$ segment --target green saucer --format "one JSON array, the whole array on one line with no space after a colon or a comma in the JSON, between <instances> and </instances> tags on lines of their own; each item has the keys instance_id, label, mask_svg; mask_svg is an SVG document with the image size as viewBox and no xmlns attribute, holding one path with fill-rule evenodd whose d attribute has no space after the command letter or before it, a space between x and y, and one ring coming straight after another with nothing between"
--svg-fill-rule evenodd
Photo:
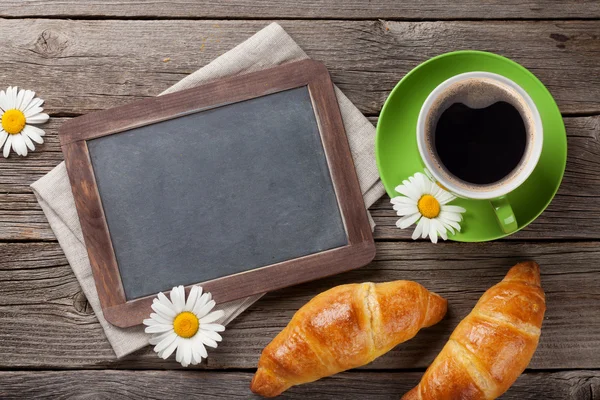
<instances>
[{"instance_id":1,"label":"green saucer","mask_svg":"<svg viewBox=\"0 0 600 400\"><path fill-rule=\"evenodd\" d=\"M502 75L514 81L527 91L537 105L543 122L544 134L543 148L538 165L528 179L508 196L518 223L518 230L524 228L542 213L551 201L558 189L565 171L567 148L566 133L560 112L550 93L534 75L522 66L504 57L491 53L476 51L458 51L440 55L425 62L415 68L397 84L383 106L377 126L376 149L377 164L382 181L390 197L398 196L394 188L411 175L424 169L417 147L416 136L416 125L421 106L431 91L445 80L455 75L472 71L486 71ZM493 240L507 236L500 228L489 202L485 200L456 199L452 204L463 206L467 211L461 224L462 231L448 239L463 242L477 242Z\"/></svg>"}]
</instances>

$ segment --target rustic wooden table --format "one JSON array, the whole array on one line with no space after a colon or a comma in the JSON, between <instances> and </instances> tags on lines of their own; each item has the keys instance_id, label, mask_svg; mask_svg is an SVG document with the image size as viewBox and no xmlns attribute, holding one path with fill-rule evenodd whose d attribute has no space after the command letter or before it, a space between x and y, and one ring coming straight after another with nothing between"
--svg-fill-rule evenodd
<instances>
[{"instance_id":1,"label":"rustic wooden table","mask_svg":"<svg viewBox=\"0 0 600 400\"><path fill-rule=\"evenodd\" d=\"M528 369L503 398L508 399L600 399L600 29L600 4L599 0L557 1L480 0L454 2L443 0L384 0L331 2L326 0L234 0L220 3L201 0L103 2L99 0L3 0L0 9L0 86L16 85L38 91L52 117L46 127L46 143L26 158L0 159L0 398L60 397L151 398L251 398L248 386L262 348L285 326L295 310L320 291L342 283L413 279L448 298L450 306L448 318L367 366L288 391L287 398L395 399L416 384L459 320L467 314L483 291L500 280L516 260L533 259L541 263L548 307L539 347ZM506 240L480 244L412 242L408 232L394 229L395 216L386 197L371 207L376 223L377 257L370 265L350 273L268 294L228 326L223 342L200 370L181 370L176 362L159 360L149 347L117 362L29 186L62 160L56 129L71 117L155 95L259 30L273 19L278 21L310 56L327 64L334 81L374 124L383 103L396 81L419 63L437 54L460 49L488 50L510 57L535 73L549 88L564 115L569 145L567 170L561 189L547 211L531 226Z\"/></svg>"}]
</instances>

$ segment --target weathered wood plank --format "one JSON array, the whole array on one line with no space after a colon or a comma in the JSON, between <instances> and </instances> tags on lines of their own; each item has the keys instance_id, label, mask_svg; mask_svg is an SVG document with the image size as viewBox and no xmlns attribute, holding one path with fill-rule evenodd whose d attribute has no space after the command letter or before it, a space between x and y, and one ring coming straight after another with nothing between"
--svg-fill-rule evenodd
<instances>
[{"instance_id":1,"label":"weathered wood plank","mask_svg":"<svg viewBox=\"0 0 600 400\"><path fill-rule=\"evenodd\" d=\"M511 239L600 239L600 224L594 222L600 220L600 201L594 200L600 198L600 185L598 179L600 170L600 116L593 117L573 117L565 118L568 135L569 154L566 174L558 194L547 210L532 224L524 230L510 237ZM54 236L28 185L43 175L63 159L57 136L58 127L68 118L53 118L43 127L47 130L46 142L26 158L12 156L8 159L0 158L0 240L53 240ZM411 230L398 230L395 226L396 216L390 205L388 196L385 196L370 209L376 223L375 238L385 240L410 239ZM578 221L586 221L578 224L576 230L573 225ZM371 118L372 122L376 124L376 118Z\"/></svg>"},{"instance_id":2,"label":"weathered wood plank","mask_svg":"<svg viewBox=\"0 0 600 400\"><path fill-rule=\"evenodd\" d=\"M89 371L0 371L0 397L5 399L40 398L67 398L122 399L160 399L183 398L219 399L246 398L260 398L250 393L249 386L253 374L248 372L146 371ZM311 383L291 388L280 397L284 399L330 399L334 398L353 399L397 399L419 382L422 372L392 372L372 373L355 371L343 373ZM600 371L579 371L547 372L537 373L527 372L521 375L510 389L499 399L532 400L544 399L549 400L594 400L600 398Z\"/></svg>"},{"instance_id":3,"label":"weathered wood plank","mask_svg":"<svg viewBox=\"0 0 600 400\"><path fill-rule=\"evenodd\" d=\"M185 76L241 42L266 25L267 21L208 21L34 20L0 19L0 78L2 82L34 89L47 101L46 106L51 113L77 114L124 104L136 99L156 95ZM600 55L600 25L596 21L480 22L417 22L288 20L280 23L310 56L325 63L332 75L334 81L365 114L377 114L393 86L412 68L431 57L445 52L463 49L476 49L492 51L512 58L534 72L550 89L564 113L600 113L600 64L596 62Z\"/></svg>"},{"instance_id":4,"label":"weathered wood plank","mask_svg":"<svg viewBox=\"0 0 600 400\"><path fill-rule=\"evenodd\" d=\"M595 0L561 2L560 6L551 0L525 1L510 0L506 1L495 0L483 2L472 0L449 4L442 0L412 1L373 0L366 2L357 0L339 1L315 0L302 0L290 2L284 2L273 0L240 0L221 2L182 0L174 2L148 2L140 0L123 2L104 2L96 0L83 2L75 0L60 1L54 0L5 0L4 6L0 11L0 17L18 17L30 16L45 17L49 16L68 17L114 17L209 18L240 18L253 19L294 18L374 19L380 18L395 19L461 19L465 18L496 19L581 18L600 18L600 6Z\"/></svg>"},{"instance_id":5,"label":"weathered wood plank","mask_svg":"<svg viewBox=\"0 0 600 400\"><path fill-rule=\"evenodd\" d=\"M376 260L366 267L340 275L268 294L232 323L224 334L223 344L210 354L208 368L254 368L262 349L289 321L294 312L316 294L339 284L364 281L415 280L449 299L449 314L441 323L418 334L416 338L401 345L365 368L371 369L425 368L441 348L456 324L469 312L483 292L502 278L510 266L518 260L533 259L541 264L548 306L540 345L529 368L535 369L600 368L600 321L597 311L600 307L600 294L596 278L600 272L598 242L544 243L499 242L480 244L439 244L404 242L378 242ZM78 284L57 243L0 244L0 352L0 368L177 368L178 364L174 360L164 361L157 358L149 347L116 362L99 324L83 300Z\"/></svg>"}]
</instances>

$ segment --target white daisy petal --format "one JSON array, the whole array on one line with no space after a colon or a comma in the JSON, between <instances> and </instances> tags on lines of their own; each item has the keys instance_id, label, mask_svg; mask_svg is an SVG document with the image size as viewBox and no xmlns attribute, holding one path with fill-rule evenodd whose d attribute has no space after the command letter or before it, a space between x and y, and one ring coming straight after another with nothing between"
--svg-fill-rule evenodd
<instances>
[{"instance_id":1,"label":"white daisy petal","mask_svg":"<svg viewBox=\"0 0 600 400\"><path fill-rule=\"evenodd\" d=\"M430 193L433 196L439 201L442 194L442 190L436 183L432 182Z\"/></svg>"},{"instance_id":2,"label":"white daisy petal","mask_svg":"<svg viewBox=\"0 0 600 400\"><path fill-rule=\"evenodd\" d=\"M29 124L40 124L44 123L49 119L49 115L45 113L39 113L30 117L26 117L26 122Z\"/></svg>"},{"instance_id":3,"label":"white daisy petal","mask_svg":"<svg viewBox=\"0 0 600 400\"><path fill-rule=\"evenodd\" d=\"M416 205L416 201L404 196L396 196L390 200L392 204L397 205Z\"/></svg>"},{"instance_id":4,"label":"white daisy petal","mask_svg":"<svg viewBox=\"0 0 600 400\"><path fill-rule=\"evenodd\" d=\"M193 345L192 345L190 349L191 353L191 364L193 365L197 365L200 363L201 363L202 358Z\"/></svg>"},{"instance_id":5,"label":"white daisy petal","mask_svg":"<svg viewBox=\"0 0 600 400\"><path fill-rule=\"evenodd\" d=\"M446 230L442 225L441 230L438 231L439 235L441 236L444 241L448 239L447 232Z\"/></svg>"},{"instance_id":6,"label":"white daisy petal","mask_svg":"<svg viewBox=\"0 0 600 400\"><path fill-rule=\"evenodd\" d=\"M0 128L0 147L2 146L9 135L4 130Z\"/></svg>"},{"instance_id":7,"label":"white daisy petal","mask_svg":"<svg viewBox=\"0 0 600 400\"><path fill-rule=\"evenodd\" d=\"M402 181L402 185L406 186L413 189L418 197L419 194L420 196L420 188L419 188L415 178L416 177L412 176L407 179Z\"/></svg>"},{"instance_id":8,"label":"white daisy petal","mask_svg":"<svg viewBox=\"0 0 600 400\"><path fill-rule=\"evenodd\" d=\"M191 348L191 364L193 365L197 365L202 362L201 361L202 359L193 346Z\"/></svg>"},{"instance_id":9,"label":"white daisy petal","mask_svg":"<svg viewBox=\"0 0 600 400\"><path fill-rule=\"evenodd\" d=\"M190 365L192 357L191 341L189 340L190 339L182 341L180 348L182 349L182 353L181 364L184 368Z\"/></svg>"},{"instance_id":10,"label":"white daisy petal","mask_svg":"<svg viewBox=\"0 0 600 400\"><path fill-rule=\"evenodd\" d=\"M201 356L201 357L206 358L208 357L208 354L205 345L203 344L201 339L199 335L197 335L194 339L194 348L198 351Z\"/></svg>"},{"instance_id":11,"label":"white daisy petal","mask_svg":"<svg viewBox=\"0 0 600 400\"><path fill-rule=\"evenodd\" d=\"M41 137L45 135L45 132L43 130L32 125L26 125L21 133L26 135L35 142L39 144L43 144L43 138Z\"/></svg>"},{"instance_id":12,"label":"white daisy petal","mask_svg":"<svg viewBox=\"0 0 600 400\"><path fill-rule=\"evenodd\" d=\"M22 134L19 134L15 136L18 136L18 144L21 150L21 155L23 156L27 156L28 152L28 148L25 142L24 137Z\"/></svg>"},{"instance_id":13,"label":"white daisy petal","mask_svg":"<svg viewBox=\"0 0 600 400\"><path fill-rule=\"evenodd\" d=\"M22 137L27 147L30 151L34 151L35 149L35 147L33 143L29 137L27 135L21 134Z\"/></svg>"},{"instance_id":14,"label":"white daisy petal","mask_svg":"<svg viewBox=\"0 0 600 400\"><path fill-rule=\"evenodd\" d=\"M178 346L176 354L176 361L180 362L183 367L187 367L191 361L191 348L189 339L181 339Z\"/></svg>"},{"instance_id":15,"label":"white daisy petal","mask_svg":"<svg viewBox=\"0 0 600 400\"><path fill-rule=\"evenodd\" d=\"M29 106L35 95L35 92L34 92L30 90L25 90L24 96L20 105L19 109L22 111L26 110L28 106Z\"/></svg>"},{"instance_id":16,"label":"white daisy petal","mask_svg":"<svg viewBox=\"0 0 600 400\"><path fill-rule=\"evenodd\" d=\"M442 237L443 240L447 240L447 235L446 231L447 231L443 224L438 220L437 219L433 219L432 222L436 230L440 237Z\"/></svg>"},{"instance_id":17,"label":"white daisy petal","mask_svg":"<svg viewBox=\"0 0 600 400\"><path fill-rule=\"evenodd\" d=\"M442 206L443 205L444 205L451 201L452 201L457 198L456 197L450 193L440 188L439 194L436 197Z\"/></svg>"},{"instance_id":18,"label":"white daisy petal","mask_svg":"<svg viewBox=\"0 0 600 400\"><path fill-rule=\"evenodd\" d=\"M430 219L426 218L422 218L421 221L423 221L422 232L421 238L425 239L428 235L430 230Z\"/></svg>"},{"instance_id":19,"label":"white daisy petal","mask_svg":"<svg viewBox=\"0 0 600 400\"><path fill-rule=\"evenodd\" d=\"M440 219L444 224L453 228L458 232L462 231L461 230L461 228L460 224L457 223L459 222L453 221L448 220L441 218Z\"/></svg>"},{"instance_id":20,"label":"white daisy petal","mask_svg":"<svg viewBox=\"0 0 600 400\"><path fill-rule=\"evenodd\" d=\"M199 309L197 313L194 313L198 316L196 317L202 318L208 314L214 307L216 303L215 302L214 300L210 300L210 301L206 303L203 307Z\"/></svg>"},{"instance_id":21,"label":"white daisy petal","mask_svg":"<svg viewBox=\"0 0 600 400\"><path fill-rule=\"evenodd\" d=\"M21 105L23 101L23 99L25 95L25 90L21 89L22 90L18 90L15 104L14 108L20 110L21 110Z\"/></svg>"},{"instance_id":22,"label":"white daisy petal","mask_svg":"<svg viewBox=\"0 0 600 400\"><path fill-rule=\"evenodd\" d=\"M176 353L176 361L181 363L183 352L183 343L186 341L182 339L178 341L179 342Z\"/></svg>"},{"instance_id":23,"label":"white daisy petal","mask_svg":"<svg viewBox=\"0 0 600 400\"><path fill-rule=\"evenodd\" d=\"M218 345L217 342L203 334L203 332L200 332L198 335L200 339L204 345L213 348L217 348Z\"/></svg>"},{"instance_id":24,"label":"white daisy petal","mask_svg":"<svg viewBox=\"0 0 600 400\"><path fill-rule=\"evenodd\" d=\"M171 344L177 340L178 336L173 332L167 332L162 338L156 345L153 350L158 353L163 351L168 348Z\"/></svg>"},{"instance_id":25,"label":"white daisy petal","mask_svg":"<svg viewBox=\"0 0 600 400\"><path fill-rule=\"evenodd\" d=\"M453 235L455 234L454 228L448 224L444 221L440 219L439 218L440 223Z\"/></svg>"},{"instance_id":26,"label":"white daisy petal","mask_svg":"<svg viewBox=\"0 0 600 400\"><path fill-rule=\"evenodd\" d=\"M209 293L204 293L197 301L192 312L196 315L200 317L199 314L200 309L210 300L210 296Z\"/></svg>"},{"instance_id":27,"label":"white daisy petal","mask_svg":"<svg viewBox=\"0 0 600 400\"><path fill-rule=\"evenodd\" d=\"M145 327L145 332L148 333L161 333L169 331L173 329L173 326L169 324L170 325L160 324L156 324L158 325L153 325Z\"/></svg>"},{"instance_id":28,"label":"white daisy petal","mask_svg":"<svg viewBox=\"0 0 600 400\"><path fill-rule=\"evenodd\" d=\"M430 187L429 184L429 180L425 175L421 173L417 173L415 176L419 186L420 192L420 197L424 194L428 193Z\"/></svg>"},{"instance_id":29,"label":"white daisy petal","mask_svg":"<svg viewBox=\"0 0 600 400\"><path fill-rule=\"evenodd\" d=\"M395 210L398 216L402 216L420 212L419 211L417 205L394 205L393 209Z\"/></svg>"},{"instance_id":30,"label":"white daisy petal","mask_svg":"<svg viewBox=\"0 0 600 400\"><path fill-rule=\"evenodd\" d=\"M225 328L224 326L220 324L210 323L205 323L207 324L202 324L201 327L202 331L208 330L218 332L222 332L226 329Z\"/></svg>"},{"instance_id":31,"label":"white daisy petal","mask_svg":"<svg viewBox=\"0 0 600 400\"><path fill-rule=\"evenodd\" d=\"M42 113L43 109L42 107L34 107L24 112L24 114L27 120L27 122L30 122L30 118Z\"/></svg>"},{"instance_id":32,"label":"white daisy petal","mask_svg":"<svg viewBox=\"0 0 600 400\"><path fill-rule=\"evenodd\" d=\"M177 348L179 344L180 340L180 338L176 336L176 340L171 343L166 349L161 352L158 353L159 357L163 359L167 359Z\"/></svg>"},{"instance_id":33,"label":"white daisy petal","mask_svg":"<svg viewBox=\"0 0 600 400\"><path fill-rule=\"evenodd\" d=\"M12 148L13 152L20 156L20 151L18 146L17 143L16 135L11 135L12 142L11 140Z\"/></svg>"},{"instance_id":34,"label":"white daisy petal","mask_svg":"<svg viewBox=\"0 0 600 400\"><path fill-rule=\"evenodd\" d=\"M159 292L156 299L154 300L157 300L164 305L170 308L173 308L173 304L163 292Z\"/></svg>"},{"instance_id":35,"label":"white daisy petal","mask_svg":"<svg viewBox=\"0 0 600 400\"><path fill-rule=\"evenodd\" d=\"M171 303L172 301L174 309L178 314L180 313L184 310L185 306L185 292L184 288L181 284L180 286L174 287L171 292L170 295Z\"/></svg>"},{"instance_id":36,"label":"white daisy petal","mask_svg":"<svg viewBox=\"0 0 600 400\"><path fill-rule=\"evenodd\" d=\"M166 306L160 302L154 302L151 306L152 309L160 315L167 317L174 318L178 313L172 308Z\"/></svg>"},{"instance_id":37,"label":"white daisy petal","mask_svg":"<svg viewBox=\"0 0 600 400\"><path fill-rule=\"evenodd\" d=\"M149 344L153 345L157 345L159 343L164 339L171 335L173 335L178 336L173 332L175 331L167 331L169 332L164 332L160 334L155 334L151 336L149 340Z\"/></svg>"},{"instance_id":38,"label":"white daisy petal","mask_svg":"<svg viewBox=\"0 0 600 400\"><path fill-rule=\"evenodd\" d=\"M462 213L466 212L466 209L462 207L453 205L443 205L441 208L442 211L444 211L456 213Z\"/></svg>"},{"instance_id":39,"label":"white daisy petal","mask_svg":"<svg viewBox=\"0 0 600 400\"><path fill-rule=\"evenodd\" d=\"M421 196L419 195L418 191L407 182L407 184L400 185L395 188L395 191L415 201L415 202L418 201Z\"/></svg>"},{"instance_id":40,"label":"white daisy petal","mask_svg":"<svg viewBox=\"0 0 600 400\"><path fill-rule=\"evenodd\" d=\"M27 148L25 144L21 134L14 134L16 135L12 135L13 139L12 143L13 145L13 149L18 155L22 156L26 156L27 154Z\"/></svg>"},{"instance_id":41,"label":"white daisy petal","mask_svg":"<svg viewBox=\"0 0 600 400\"><path fill-rule=\"evenodd\" d=\"M38 107L42 105L44 101L42 99L36 98L32 100L22 111L27 111L35 107Z\"/></svg>"},{"instance_id":42,"label":"white daisy petal","mask_svg":"<svg viewBox=\"0 0 600 400\"><path fill-rule=\"evenodd\" d=\"M218 320L224 316L225 312L222 310L217 310L212 312L201 318L200 319L200 323L202 324L206 324L214 322Z\"/></svg>"},{"instance_id":43,"label":"white daisy petal","mask_svg":"<svg viewBox=\"0 0 600 400\"><path fill-rule=\"evenodd\" d=\"M147 326L164 325L170 325L170 323L166 323L161 320L160 321L154 318L143 319L143 324ZM152 313L153 315L157 315L158 314Z\"/></svg>"},{"instance_id":44,"label":"white daisy petal","mask_svg":"<svg viewBox=\"0 0 600 400\"><path fill-rule=\"evenodd\" d=\"M204 353L206 353L206 351L204 345L199 341L194 341L192 344L192 352L193 358L198 362L196 363L201 363L202 358L206 358L207 357L203 357L203 353L202 353L201 349L204 349Z\"/></svg>"},{"instance_id":45,"label":"white daisy petal","mask_svg":"<svg viewBox=\"0 0 600 400\"><path fill-rule=\"evenodd\" d=\"M172 324L173 322L173 318L166 317L162 315L155 313L151 313L150 315L150 319L158 323L167 324Z\"/></svg>"},{"instance_id":46,"label":"white daisy petal","mask_svg":"<svg viewBox=\"0 0 600 400\"><path fill-rule=\"evenodd\" d=\"M12 136L14 135L9 135L6 140L5 145L4 143L3 155L6 159L9 156L10 150L12 143Z\"/></svg>"},{"instance_id":47,"label":"white daisy petal","mask_svg":"<svg viewBox=\"0 0 600 400\"><path fill-rule=\"evenodd\" d=\"M412 235L412 239L414 240L418 239L421 234L422 234L423 228L423 222L424 218L423 217L418 223Z\"/></svg>"},{"instance_id":48,"label":"white daisy petal","mask_svg":"<svg viewBox=\"0 0 600 400\"><path fill-rule=\"evenodd\" d=\"M197 294L203 290L197 286L193 286L191 289L186 302L184 309L186 311L192 311L196 302L199 298L199 294Z\"/></svg>"},{"instance_id":49,"label":"white daisy petal","mask_svg":"<svg viewBox=\"0 0 600 400\"><path fill-rule=\"evenodd\" d=\"M408 215L401 218L396 222L396 226L401 229L404 229L415 223L421 216L421 214L417 212L411 215Z\"/></svg>"},{"instance_id":50,"label":"white daisy petal","mask_svg":"<svg viewBox=\"0 0 600 400\"><path fill-rule=\"evenodd\" d=\"M207 330L203 330L203 332L202 333L207 337L218 342L222 341L222 338L220 334L219 334L215 331Z\"/></svg>"},{"instance_id":51,"label":"white daisy petal","mask_svg":"<svg viewBox=\"0 0 600 400\"><path fill-rule=\"evenodd\" d=\"M17 93L16 92L17 88L15 87L8 87L7 92L6 91L8 100L7 107L9 109L14 109L15 107L16 101L16 97Z\"/></svg>"},{"instance_id":52,"label":"white daisy petal","mask_svg":"<svg viewBox=\"0 0 600 400\"><path fill-rule=\"evenodd\" d=\"M12 108L17 109L18 109L18 100L19 88L15 86L13 86L12 95L13 103Z\"/></svg>"},{"instance_id":53,"label":"white daisy petal","mask_svg":"<svg viewBox=\"0 0 600 400\"><path fill-rule=\"evenodd\" d=\"M6 92L3 90L1 90L0 93L0 109L2 109L2 111L5 111L9 109L8 106L8 98Z\"/></svg>"},{"instance_id":54,"label":"white daisy petal","mask_svg":"<svg viewBox=\"0 0 600 400\"><path fill-rule=\"evenodd\" d=\"M459 214L454 213L442 210L439 215L438 217L441 219L448 221L460 222L462 219L461 215Z\"/></svg>"},{"instance_id":55,"label":"white daisy petal","mask_svg":"<svg viewBox=\"0 0 600 400\"><path fill-rule=\"evenodd\" d=\"M419 199L425 194L429 193L429 182L426 177L421 174L417 175L419 176L416 176L412 179L411 180L412 184L416 190Z\"/></svg>"},{"instance_id":56,"label":"white daisy petal","mask_svg":"<svg viewBox=\"0 0 600 400\"><path fill-rule=\"evenodd\" d=\"M432 243L437 243L437 232L435 224L435 220L430 220L429 229L429 237Z\"/></svg>"}]
</instances>

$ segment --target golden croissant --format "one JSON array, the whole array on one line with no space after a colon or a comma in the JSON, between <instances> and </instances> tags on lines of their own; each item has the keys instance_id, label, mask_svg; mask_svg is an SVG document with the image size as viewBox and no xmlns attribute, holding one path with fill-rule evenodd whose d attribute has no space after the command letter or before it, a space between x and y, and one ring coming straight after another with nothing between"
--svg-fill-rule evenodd
<instances>
[{"instance_id":1,"label":"golden croissant","mask_svg":"<svg viewBox=\"0 0 600 400\"><path fill-rule=\"evenodd\" d=\"M378 284L368 283L341 285L318 295L297 311L290 322L263 351L258 364L258 368L251 384L251 391L266 397L277 396L292 386L314 381L323 377L367 364L399 344L414 337L420 328L433 325L441 320L446 313L447 301L435 293L430 292L418 283L407 281L396 281Z\"/></svg>"},{"instance_id":2,"label":"golden croissant","mask_svg":"<svg viewBox=\"0 0 600 400\"><path fill-rule=\"evenodd\" d=\"M545 308L545 296L541 286L539 265L534 262L523 262L512 267L504 279L498 284L486 291L470 314L461 321L452 334L448 342L424 374L418 386L403 396L401 400L444 400L448 399L479 400L495 399L506 392L528 365L538 345Z\"/></svg>"}]
</instances>

